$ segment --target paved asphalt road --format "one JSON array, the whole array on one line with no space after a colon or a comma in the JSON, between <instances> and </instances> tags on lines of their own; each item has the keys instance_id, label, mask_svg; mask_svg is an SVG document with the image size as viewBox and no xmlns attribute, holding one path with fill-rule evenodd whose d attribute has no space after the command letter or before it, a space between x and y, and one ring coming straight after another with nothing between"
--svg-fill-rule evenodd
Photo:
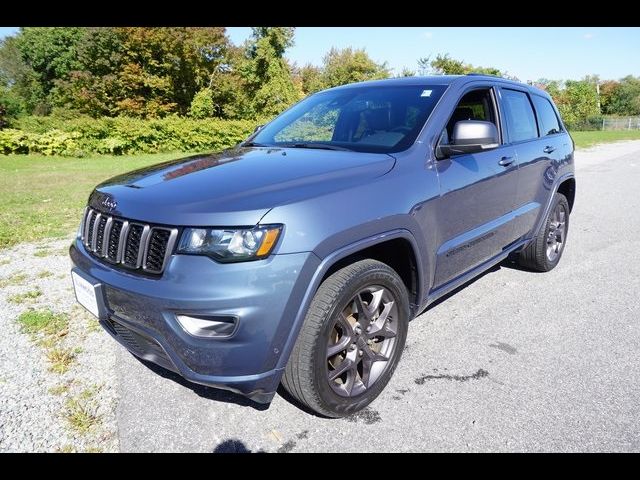
<instances>
[{"instance_id":1,"label":"paved asphalt road","mask_svg":"<svg viewBox=\"0 0 640 480\"><path fill-rule=\"evenodd\" d=\"M640 232L640 141L600 147L576 153L578 195L571 221L567 248L559 267L547 274L529 273L503 264L424 313L410 324L407 349L388 387L368 409L352 418L336 420L321 419L300 410L280 394L264 409L232 394L185 384L169 373L162 377L118 347L120 397L117 415L121 451L340 451L640 451L640 262L638 255Z\"/></svg>"}]
</instances>

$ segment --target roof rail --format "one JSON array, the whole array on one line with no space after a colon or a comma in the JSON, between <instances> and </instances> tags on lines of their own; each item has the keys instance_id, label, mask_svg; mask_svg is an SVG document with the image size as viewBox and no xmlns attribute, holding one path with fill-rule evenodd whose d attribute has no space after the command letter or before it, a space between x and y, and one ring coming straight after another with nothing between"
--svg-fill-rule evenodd
<instances>
[{"instance_id":1,"label":"roof rail","mask_svg":"<svg viewBox=\"0 0 640 480\"><path fill-rule=\"evenodd\" d=\"M486 73L471 72L466 74L468 76L492 76L497 77L497 75Z\"/></svg>"}]
</instances>

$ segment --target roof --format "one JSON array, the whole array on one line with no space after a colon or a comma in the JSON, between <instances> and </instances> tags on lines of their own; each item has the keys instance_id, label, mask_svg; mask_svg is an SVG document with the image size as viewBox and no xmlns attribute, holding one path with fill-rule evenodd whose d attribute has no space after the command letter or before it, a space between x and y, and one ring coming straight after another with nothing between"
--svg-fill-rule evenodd
<instances>
[{"instance_id":1,"label":"roof","mask_svg":"<svg viewBox=\"0 0 640 480\"><path fill-rule=\"evenodd\" d=\"M355 88L367 86L391 86L414 85L451 85L455 83L476 80L487 80L520 87L525 87L530 91L547 96L545 91L518 81L496 76L472 73L465 75L445 75L401 77L367 81L348 84L333 88L338 89Z\"/></svg>"}]
</instances>

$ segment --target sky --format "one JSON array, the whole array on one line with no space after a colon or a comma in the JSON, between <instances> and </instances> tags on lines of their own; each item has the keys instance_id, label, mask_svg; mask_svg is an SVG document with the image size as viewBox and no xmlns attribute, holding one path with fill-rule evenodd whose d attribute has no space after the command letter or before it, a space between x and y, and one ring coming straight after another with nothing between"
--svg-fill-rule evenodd
<instances>
[{"instance_id":1,"label":"sky","mask_svg":"<svg viewBox=\"0 0 640 480\"><path fill-rule=\"evenodd\" d=\"M323 57L331 47L343 48L347 47L362 48L377 62L386 62L397 74L405 67L416 71L418 58L448 53L452 57L479 66L492 66L517 77L522 81L544 78L555 79L578 79L589 74L599 74L602 79L617 79L627 75L640 76L640 27L391 27L298 27L295 33L295 45L288 50L285 56L300 66L309 63L320 66ZM251 35L251 27L227 27L230 40L239 45ZM15 33L18 27L0 27L0 38Z\"/></svg>"}]
</instances>

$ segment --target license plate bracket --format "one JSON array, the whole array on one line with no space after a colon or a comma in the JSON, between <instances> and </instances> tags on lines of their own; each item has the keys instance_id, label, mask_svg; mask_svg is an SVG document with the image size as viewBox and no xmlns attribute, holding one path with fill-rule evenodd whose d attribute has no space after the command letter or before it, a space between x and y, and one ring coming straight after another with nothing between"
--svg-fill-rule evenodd
<instances>
[{"instance_id":1,"label":"license plate bracket","mask_svg":"<svg viewBox=\"0 0 640 480\"><path fill-rule=\"evenodd\" d=\"M72 269L71 273L72 281L77 302L96 317L101 320L107 319L107 310L105 306L101 283L84 274L77 269Z\"/></svg>"}]
</instances>

